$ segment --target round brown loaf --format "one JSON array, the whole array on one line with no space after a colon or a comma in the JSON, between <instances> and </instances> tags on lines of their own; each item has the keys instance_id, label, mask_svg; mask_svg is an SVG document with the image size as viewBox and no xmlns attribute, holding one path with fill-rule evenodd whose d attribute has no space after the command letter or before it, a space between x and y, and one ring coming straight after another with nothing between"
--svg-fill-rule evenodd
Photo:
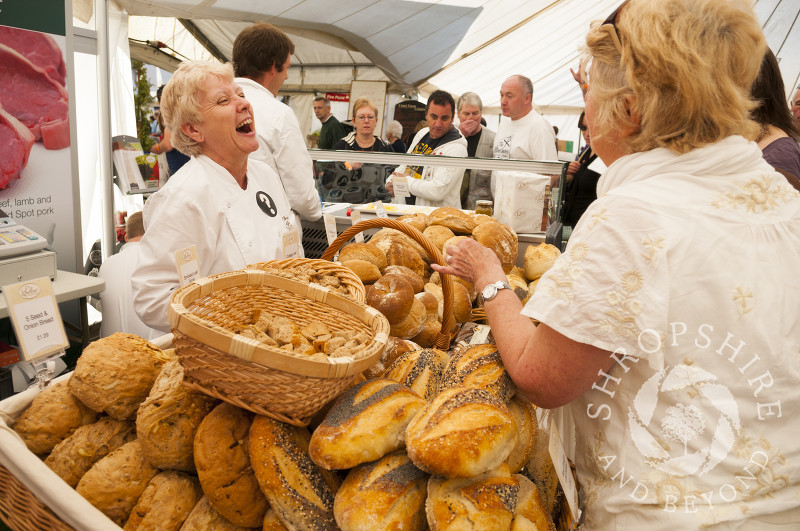
<instances>
[{"instance_id":1,"label":"round brown loaf","mask_svg":"<svg viewBox=\"0 0 800 531\"><path fill-rule=\"evenodd\" d=\"M486 223L491 222L495 222L498 220L485 214L474 214L474 212L471 216L477 226Z\"/></svg>"},{"instance_id":2,"label":"round brown loaf","mask_svg":"<svg viewBox=\"0 0 800 531\"><path fill-rule=\"evenodd\" d=\"M159 473L151 479L135 506L123 529L127 531L142 530L153 530L178 531L181 527L203 494L197 479L184 473L175 471L164 471Z\"/></svg>"},{"instance_id":3,"label":"round brown loaf","mask_svg":"<svg viewBox=\"0 0 800 531\"><path fill-rule=\"evenodd\" d=\"M172 360L164 365L155 382L149 396L139 407L136 419L136 432L145 456L152 465L162 469L171 469L191 472L195 471L193 452L193 444L198 426L206 415L214 408L218 401L211 397L182 385L183 379L183 369L178 360Z\"/></svg>"},{"instance_id":4,"label":"round brown loaf","mask_svg":"<svg viewBox=\"0 0 800 531\"><path fill-rule=\"evenodd\" d=\"M467 289L461 283L455 282L453 284L453 314L457 323L461 323L470 322L472 319L472 299Z\"/></svg>"},{"instance_id":5,"label":"round brown loaf","mask_svg":"<svg viewBox=\"0 0 800 531\"><path fill-rule=\"evenodd\" d=\"M433 246L442 251L444 243L455 235L451 229L441 225L430 225L422 234L429 239Z\"/></svg>"},{"instance_id":6,"label":"round brown loaf","mask_svg":"<svg viewBox=\"0 0 800 531\"><path fill-rule=\"evenodd\" d=\"M427 292L423 291L414 295L421 301L425 307L428 318L433 318L438 320L438 300L434 294Z\"/></svg>"},{"instance_id":7,"label":"round brown loaf","mask_svg":"<svg viewBox=\"0 0 800 531\"><path fill-rule=\"evenodd\" d=\"M41 393L36 396L30 406L23 412L14 425L14 429L32 453L39 454L46 454L51 452L55 446L74 433L79 427L94 423L98 413L87 407L71 394L66 381L62 381L44 389Z\"/></svg>"},{"instance_id":8,"label":"round brown loaf","mask_svg":"<svg viewBox=\"0 0 800 531\"><path fill-rule=\"evenodd\" d=\"M469 477L479 475L503 463L516 444L516 424L509 410L497 397L482 389L460 387L442 391L416 415L406 429L405 437L408 455L417 467L429 473L449 477Z\"/></svg>"},{"instance_id":9,"label":"round brown loaf","mask_svg":"<svg viewBox=\"0 0 800 531\"><path fill-rule=\"evenodd\" d=\"M504 271L507 275L512 269L516 262L518 254L518 238L516 233L508 226L498 222L493 223L484 223L476 227L472 234L473 238L480 243L494 252L500 261Z\"/></svg>"},{"instance_id":10,"label":"round brown loaf","mask_svg":"<svg viewBox=\"0 0 800 531\"><path fill-rule=\"evenodd\" d=\"M425 282L422 277L407 267L400 265L391 265L386 267L384 274L387 275L398 275L404 278L411 286L414 293L418 293L422 291Z\"/></svg>"},{"instance_id":11,"label":"round brown loaf","mask_svg":"<svg viewBox=\"0 0 800 531\"><path fill-rule=\"evenodd\" d=\"M252 528L246 528L233 524L219 514L210 504L207 497L203 497L195 506L179 531L248 531Z\"/></svg>"},{"instance_id":12,"label":"round brown loaf","mask_svg":"<svg viewBox=\"0 0 800 531\"><path fill-rule=\"evenodd\" d=\"M403 450L388 455L374 462L363 464L351 470L336 495L334 505L334 514L337 523L343 531L371 531L379 529L415 530L426 528L425 503L429 475L415 467Z\"/></svg>"},{"instance_id":13,"label":"round brown loaf","mask_svg":"<svg viewBox=\"0 0 800 531\"><path fill-rule=\"evenodd\" d=\"M517 393L511 399L506 405L514 418L518 428L518 440L516 445L509 455L506 461L512 473L520 471L532 457L537 438L538 427L536 414L534 406L526 399Z\"/></svg>"},{"instance_id":14,"label":"round brown loaf","mask_svg":"<svg viewBox=\"0 0 800 531\"><path fill-rule=\"evenodd\" d=\"M431 262L431 257L421 244L414 239L401 232L394 229L387 228L383 228L373 235L369 242L370 243L377 246L384 254L388 253L391 244L397 242L416 251L424 261Z\"/></svg>"},{"instance_id":15,"label":"round brown loaf","mask_svg":"<svg viewBox=\"0 0 800 531\"><path fill-rule=\"evenodd\" d=\"M409 214L398 217L396 221L402 222L414 227L416 229L422 233L429 224L429 218L427 214L421 213L415 213L413 214Z\"/></svg>"},{"instance_id":16,"label":"round brown loaf","mask_svg":"<svg viewBox=\"0 0 800 531\"><path fill-rule=\"evenodd\" d=\"M483 389L490 392L505 404L517 390L503 365L501 355L494 344L485 344L470 347L453 354L443 376L441 385L443 389L458 387L470 387Z\"/></svg>"},{"instance_id":17,"label":"round brown loaf","mask_svg":"<svg viewBox=\"0 0 800 531\"><path fill-rule=\"evenodd\" d=\"M460 242L466 239L470 239L470 236L456 236L446 241L443 245L443 253L445 262L447 262L449 256L447 252L447 248L452 245L455 246Z\"/></svg>"},{"instance_id":18,"label":"round brown loaf","mask_svg":"<svg viewBox=\"0 0 800 531\"><path fill-rule=\"evenodd\" d=\"M379 311L386 317L390 324L401 322L406 319L410 312L413 304L414 294L412 287L404 278L397 275L388 275L379 279L371 286L367 287L366 292L366 303Z\"/></svg>"},{"instance_id":19,"label":"round brown loaf","mask_svg":"<svg viewBox=\"0 0 800 531\"><path fill-rule=\"evenodd\" d=\"M333 515L334 495L340 484L336 475L315 465L307 454L310 437L307 429L293 426L257 414L250 429L250 461L262 491L279 518L288 529L336 530L336 525Z\"/></svg>"},{"instance_id":20,"label":"round brown loaf","mask_svg":"<svg viewBox=\"0 0 800 531\"><path fill-rule=\"evenodd\" d=\"M395 242L390 245L386 255L388 265L397 265L406 267L421 277L426 276L428 266L417 251L399 242Z\"/></svg>"},{"instance_id":21,"label":"round brown loaf","mask_svg":"<svg viewBox=\"0 0 800 531\"><path fill-rule=\"evenodd\" d=\"M248 433L253 419L252 413L224 402L216 406L200 423L194 441L194 456L198 477L209 502L221 515L234 524L244 527L256 527L260 525L268 506L267 501L260 489L250 462Z\"/></svg>"},{"instance_id":22,"label":"round brown loaf","mask_svg":"<svg viewBox=\"0 0 800 531\"><path fill-rule=\"evenodd\" d=\"M312 435L309 448L309 455L316 464L327 469L345 469L378 459L402 447L404 430L412 418L426 402L413 391L391 379L376 379L367 381L347 391L338 398L324 420Z\"/></svg>"},{"instance_id":23,"label":"round brown loaf","mask_svg":"<svg viewBox=\"0 0 800 531\"><path fill-rule=\"evenodd\" d=\"M412 300L411 309L405 319L396 323L390 322L390 334L405 339L410 339L417 335L422 329L427 319L425 307L420 300L412 296Z\"/></svg>"},{"instance_id":24,"label":"round brown loaf","mask_svg":"<svg viewBox=\"0 0 800 531\"><path fill-rule=\"evenodd\" d=\"M441 330L442 325L437 316L432 316L428 315L420 332L411 339L422 347L434 347L436 344L436 340Z\"/></svg>"},{"instance_id":25,"label":"round brown loaf","mask_svg":"<svg viewBox=\"0 0 800 531\"><path fill-rule=\"evenodd\" d=\"M529 280L535 280L542 276L547 270L551 268L561 253L558 247L543 242L536 246L530 245L525 250L523 259L526 278Z\"/></svg>"},{"instance_id":26,"label":"round brown loaf","mask_svg":"<svg viewBox=\"0 0 800 531\"><path fill-rule=\"evenodd\" d=\"M342 262L342 265L353 271L365 285L371 284L381 278L381 273L379 268L374 264L368 261L360 259L351 259Z\"/></svg>"},{"instance_id":27,"label":"round brown loaf","mask_svg":"<svg viewBox=\"0 0 800 531\"><path fill-rule=\"evenodd\" d=\"M355 259L363 260L371 263L377 267L382 273L386 266L386 254L373 244L356 242L347 245L342 248L339 253L339 261L342 262Z\"/></svg>"},{"instance_id":28,"label":"round brown loaf","mask_svg":"<svg viewBox=\"0 0 800 531\"><path fill-rule=\"evenodd\" d=\"M427 348L409 352L397 359L386 371L384 378L398 382L413 391L418 395L429 401L438 393L440 381L445 368L449 360L448 354L441 350L433 348Z\"/></svg>"},{"instance_id":29,"label":"round brown loaf","mask_svg":"<svg viewBox=\"0 0 800 531\"><path fill-rule=\"evenodd\" d=\"M442 207L436 209L429 214L429 225L440 225L448 228L457 234L471 234L476 225L471 215L452 207Z\"/></svg>"}]
</instances>

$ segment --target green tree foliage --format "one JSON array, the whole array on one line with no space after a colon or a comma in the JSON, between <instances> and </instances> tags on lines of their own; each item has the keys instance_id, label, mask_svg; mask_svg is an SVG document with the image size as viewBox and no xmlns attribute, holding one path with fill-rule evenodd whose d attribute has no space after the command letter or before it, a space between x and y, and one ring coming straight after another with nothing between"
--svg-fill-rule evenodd
<instances>
[{"instance_id":1,"label":"green tree foliage","mask_svg":"<svg viewBox=\"0 0 800 531\"><path fill-rule=\"evenodd\" d=\"M150 95L152 86L147 79L146 72L143 62L136 60L131 60L132 69L135 76L136 83L134 97L135 115L137 126L137 135L145 152L149 151L154 141L150 135L150 124L149 120L150 112L149 104L154 100Z\"/></svg>"}]
</instances>

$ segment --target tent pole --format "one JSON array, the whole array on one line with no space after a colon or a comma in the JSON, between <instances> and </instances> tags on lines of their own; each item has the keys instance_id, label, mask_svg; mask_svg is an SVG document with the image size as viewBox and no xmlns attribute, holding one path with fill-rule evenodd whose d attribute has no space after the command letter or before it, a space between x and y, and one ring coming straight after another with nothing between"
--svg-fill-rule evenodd
<instances>
[{"instance_id":1,"label":"tent pole","mask_svg":"<svg viewBox=\"0 0 800 531\"><path fill-rule=\"evenodd\" d=\"M110 76L110 52L108 22L108 0L97 0L96 5L96 12L95 17L97 33L97 46L99 125L99 160L98 177L101 181L102 231L101 245L103 260L112 254L116 237L114 214L113 176L112 161L110 96L111 87Z\"/></svg>"}]
</instances>

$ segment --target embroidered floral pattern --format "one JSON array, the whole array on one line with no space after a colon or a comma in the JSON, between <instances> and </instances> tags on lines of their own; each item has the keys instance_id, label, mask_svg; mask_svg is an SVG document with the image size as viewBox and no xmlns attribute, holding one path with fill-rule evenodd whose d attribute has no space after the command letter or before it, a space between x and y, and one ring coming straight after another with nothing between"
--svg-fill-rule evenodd
<instances>
[{"instance_id":1,"label":"embroidered floral pattern","mask_svg":"<svg viewBox=\"0 0 800 531\"><path fill-rule=\"evenodd\" d=\"M637 337L641 331L635 321L642 310L642 303L637 299L638 292L642 286L643 276L640 272L631 270L622 274L620 280L620 289L611 291L606 294L606 301L610 307L605 313L606 317L600 321L601 328L612 332L621 337Z\"/></svg>"},{"instance_id":2,"label":"embroidered floral pattern","mask_svg":"<svg viewBox=\"0 0 800 531\"><path fill-rule=\"evenodd\" d=\"M740 286L735 289L733 293L733 300L739 315L738 319L740 319L747 313L751 311L754 307L751 300L754 296L752 290Z\"/></svg>"},{"instance_id":3,"label":"embroidered floral pattern","mask_svg":"<svg viewBox=\"0 0 800 531\"><path fill-rule=\"evenodd\" d=\"M567 302L571 302L573 285L583 274L583 269L579 264L584 260L588 253L588 244L584 242L579 242L571 247L568 253L557 261L549 277L552 282L549 292L553 296Z\"/></svg>"},{"instance_id":4,"label":"embroidered floral pattern","mask_svg":"<svg viewBox=\"0 0 800 531\"><path fill-rule=\"evenodd\" d=\"M642 241L642 243L645 248L645 252L642 253L642 256L648 260L652 264L650 265L655 265L654 260L657 252L661 251L665 247L665 242L663 237L652 237L650 236Z\"/></svg>"},{"instance_id":5,"label":"embroidered floral pattern","mask_svg":"<svg viewBox=\"0 0 800 531\"><path fill-rule=\"evenodd\" d=\"M791 188L765 175L760 178L753 178L744 185L738 187L741 191L737 193L729 192L723 194L716 200L711 203L716 208L730 207L734 209L744 207L747 212L762 213L776 208L791 199L792 195Z\"/></svg>"}]
</instances>

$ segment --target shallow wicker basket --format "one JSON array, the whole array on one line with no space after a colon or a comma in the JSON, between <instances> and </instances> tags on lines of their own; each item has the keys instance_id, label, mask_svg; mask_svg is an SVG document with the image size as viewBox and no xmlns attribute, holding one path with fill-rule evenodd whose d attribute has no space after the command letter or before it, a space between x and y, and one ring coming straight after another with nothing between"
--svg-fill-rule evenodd
<instances>
[{"instance_id":1,"label":"shallow wicker basket","mask_svg":"<svg viewBox=\"0 0 800 531\"><path fill-rule=\"evenodd\" d=\"M178 290L173 294L168 314L173 333L177 356L184 369L186 385L242 408L299 426L305 426L319 409L349 386L356 376L371 365L382 354L388 340L389 324L382 314L364 303L336 294L317 284L307 284L253 269L216 275L198 280ZM233 333L235 327L249 323L255 308L274 315L287 317L301 327L313 322L325 323L332 331L352 330L366 333L372 338L365 348L350 356L317 360L301 354L288 352Z\"/></svg>"},{"instance_id":2,"label":"shallow wicker basket","mask_svg":"<svg viewBox=\"0 0 800 531\"><path fill-rule=\"evenodd\" d=\"M365 302L365 289L359 277L351 270L339 264L324 260L318 259L296 258L295 259L275 260L248 265L246 269L256 269L260 270L277 269L289 271L306 267L311 267L324 274L328 274L336 276L352 298L361 302Z\"/></svg>"},{"instance_id":3,"label":"shallow wicker basket","mask_svg":"<svg viewBox=\"0 0 800 531\"><path fill-rule=\"evenodd\" d=\"M0 465L0 519L15 531L33 531L40 530L69 531L73 529L66 524L43 503L20 481L4 466Z\"/></svg>"},{"instance_id":4,"label":"shallow wicker basket","mask_svg":"<svg viewBox=\"0 0 800 531\"><path fill-rule=\"evenodd\" d=\"M374 218L359 222L347 229L334 240L323 254L322 260L331 260L338 251L353 237L360 232L374 228L390 228L402 232L416 241L423 247L437 264L445 265L444 258L441 252L420 231L406 223L388 218ZM442 327L436 339L436 347L445 350L449 349L450 342L454 335L457 328L453 312L453 280L451 275L441 275L443 295L444 299Z\"/></svg>"}]
</instances>

